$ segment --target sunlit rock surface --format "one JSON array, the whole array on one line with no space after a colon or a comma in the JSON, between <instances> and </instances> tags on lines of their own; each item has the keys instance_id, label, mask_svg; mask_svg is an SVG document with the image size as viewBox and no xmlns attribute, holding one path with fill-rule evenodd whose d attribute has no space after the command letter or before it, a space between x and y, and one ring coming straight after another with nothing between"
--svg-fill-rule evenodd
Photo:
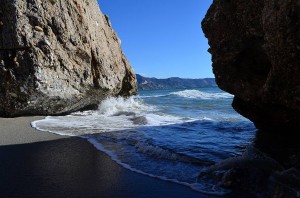
<instances>
[{"instance_id":1,"label":"sunlit rock surface","mask_svg":"<svg viewBox=\"0 0 300 198\"><path fill-rule=\"evenodd\" d=\"M45 0L0 0L0 115L7 117L25 115L43 115L64 114L84 108L95 106L107 95L121 95L126 96L135 94L137 89L135 74L120 48L121 42L111 25L108 16L102 15L96 0L73 0L67 1Z\"/></svg>"}]
</instances>

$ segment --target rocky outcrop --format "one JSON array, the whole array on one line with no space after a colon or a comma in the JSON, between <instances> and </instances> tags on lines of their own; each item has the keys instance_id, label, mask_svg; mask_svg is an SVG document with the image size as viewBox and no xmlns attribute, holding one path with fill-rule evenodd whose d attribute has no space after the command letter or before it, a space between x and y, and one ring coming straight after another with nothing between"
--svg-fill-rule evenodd
<instances>
[{"instance_id":1,"label":"rocky outcrop","mask_svg":"<svg viewBox=\"0 0 300 198\"><path fill-rule=\"evenodd\" d=\"M244 195L252 195L248 197L284 197L295 198L299 197L300 187L300 152L298 139L287 136L284 137L280 134L275 134L258 131L254 140L253 144L249 145L241 156L237 156L226 159L216 164L206 168L201 171L198 180L199 183L204 179L209 179L214 181L215 186L232 189L232 194L238 194L232 197L244 197Z\"/></svg>"},{"instance_id":2,"label":"rocky outcrop","mask_svg":"<svg viewBox=\"0 0 300 198\"><path fill-rule=\"evenodd\" d=\"M121 42L112 28L108 17L102 14L96 0L70 0L66 1L48 0L1 0L0 17L0 115L7 117L25 115L51 115L64 114L84 108L97 105L106 95L119 95L128 96L136 93L136 78L134 72L120 48Z\"/></svg>"},{"instance_id":3,"label":"rocky outcrop","mask_svg":"<svg viewBox=\"0 0 300 198\"><path fill-rule=\"evenodd\" d=\"M138 74L135 76L137 77L138 87L139 90L149 90L170 89L189 89L205 87L216 87L215 79L214 78L194 79L186 79L177 77L173 77L164 79L151 78L142 76Z\"/></svg>"},{"instance_id":4,"label":"rocky outcrop","mask_svg":"<svg viewBox=\"0 0 300 198\"><path fill-rule=\"evenodd\" d=\"M238 112L253 121L258 128L271 131L274 130L283 130L285 131L294 129L299 130L300 126L300 64L299 60L300 54L300 0L215 0L214 1L202 23L202 27L211 47L208 51L212 54L213 66L213 70L216 77L216 81L220 88L230 93L235 95L233 106Z\"/></svg>"},{"instance_id":5,"label":"rocky outcrop","mask_svg":"<svg viewBox=\"0 0 300 198\"><path fill-rule=\"evenodd\" d=\"M204 176L213 177L221 186L236 190L241 190L258 197L299 197L300 185L300 157L299 142L296 135L300 128L300 64L299 60L300 42L300 0L215 0L202 23L202 27L209 42L210 47L209 51L212 55L214 73L216 77L216 81L220 88L235 95L233 103L233 107L241 114L254 122L257 128L262 129L258 131L254 142L242 156L227 159L205 170L200 177Z\"/></svg>"}]
</instances>

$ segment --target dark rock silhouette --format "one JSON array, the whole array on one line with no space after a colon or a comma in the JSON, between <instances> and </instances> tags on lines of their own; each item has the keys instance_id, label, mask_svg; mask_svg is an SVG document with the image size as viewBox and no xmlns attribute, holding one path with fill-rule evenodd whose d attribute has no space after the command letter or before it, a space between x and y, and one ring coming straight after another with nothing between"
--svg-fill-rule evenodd
<instances>
[{"instance_id":1,"label":"dark rock silhouette","mask_svg":"<svg viewBox=\"0 0 300 198\"><path fill-rule=\"evenodd\" d=\"M300 0L237 0L233 1L227 0L215 0L202 23L202 27L211 47L209 51L212 55L213 69L218 87L234 95L233 107L237 112L253 121L259 130L254 141L241 156L228 159L208 168L201 173L200 178L206 176L215 178L222 186L236 190L243 190L257 197L299 197L300 187L300 149L297 134L300 128L300 66L299 62L300 40Z\"/></svg>"},{"instance_id":2,"label":"dark rock silhouette","mask_svg":"<svg viewBox=\"0 0 300 198\"><path fill-rule=\"evenodd\" d=\"M213 65L213 70L216 77L216 81L220 88L230 93L235 95L233 106L239 113L253 121L259 129L272 130L286 130L295 128L300 129L300 64L299 60L300 54L300 2L297 0L287 0L283 1L273 0L238 0L234 1L226 0L215 0L202 23L202 27L205 34L209 41L210 48L209 51L212 55Z\"/></svg>"}]
</instances>

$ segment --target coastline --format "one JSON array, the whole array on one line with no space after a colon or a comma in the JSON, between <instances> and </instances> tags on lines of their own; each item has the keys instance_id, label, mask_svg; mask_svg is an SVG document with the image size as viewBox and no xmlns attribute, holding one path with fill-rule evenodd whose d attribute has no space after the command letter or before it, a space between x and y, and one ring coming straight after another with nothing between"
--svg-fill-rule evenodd
<instances>
[{"instance_id":1,"label":"coastline","mask_svg":"<svg viewBox=\"0 0 300 198\"><path fill-rule=\"evenodd\" d=\"M42 119L44 117L22 117L18 118L0 118L0 187L1 197L111 197L182 197L190 198L197 197L214 197L208 195L202 194L187 187L138 174L130 171L122 167L113 161L105 154L83 139L74 137L66 137L44 132L38 131L31 127L30 123L35 120Z\"/></svg>"}]
</instances>

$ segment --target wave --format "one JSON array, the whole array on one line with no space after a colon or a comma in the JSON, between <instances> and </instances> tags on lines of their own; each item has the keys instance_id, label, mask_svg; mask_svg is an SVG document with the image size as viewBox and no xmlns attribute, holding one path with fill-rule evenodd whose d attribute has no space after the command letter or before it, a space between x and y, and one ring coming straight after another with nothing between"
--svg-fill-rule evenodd
<instances>
[{"instance_id":1,"label":"wave","mask_svg":"<svg viewBox=\"0 0 300 198\"><path fill-rule=\"evenodd\" d=\"M201 99L205 100L214 99L222 99L231 98L234 96L228 93L210 93L204 92L197 90L183 90L185 91L172 92L171 95L174 95L186 98L193 99Z\"/></svg>"},{"instance_id":2,"label":"wave","mask_svg":"<svg viewBox=\"0 0 300 198\"><path fill-rule=\"evenodd\" d=\"M107 115L108 116L117 114L120 112L132 112L136 113L146 111L152 111L156 109L152 106L146 105L140 100L133 98L135 97L130 97L126 99L122 97L108 97L108 98L101 102L101 103L97 112L99 114Z\"/></svg>"},{"instance_id":3,"label":"wave","mask_svg":"<svg viewBox=\"0 0 300 198\"><path fill-rule=\"evenodd\" d=\"M213 129L220 130L218 125L214 126L216 118L216 112L208 110L198 107L181 104L183 99L176 103L177 97L188 98L183 101L191 101L190 98L195 99L212 99L212 103L215 103L215 99L232 98L232 95L225 93L208 93L195 90L186 90L173 92L169 91L161 92L154 92L152 96L136 96L127 98L117 97L118 98L109 97L99 104L98 110L92 111L77 112L67 116L51 116L47 117L43 120L33 122L32 126L38 130L51 132L62 135L77 136L87 139L91 143L98 149L104 152L119 164L128 169L135 172L168 181L174 182L191 187L195 190L209 194L227 194L221 189L214 189L215 186L208 184L197 183L196 179L201 168L210 165L214 159L206 156L211 152L203 149L203 153L196 153L199 151L198 146L191 143L196 139L200 141L202 137L207 138L204 132ZM197 109L202 111L188 111ZM204 122L193 122L200 120ZM185 148L180 145L187 145ZM156 98L152 100L147 98ZM228 116L232 117L230 113Z\"/></svg>"},{"instance_id":4,"label":"wave","mask_svg":"<svg viewBox=\"0 0 300 198\"><path fill-rule=\"evenodd\" d=\"M108 97L99 106L98 111L86 111L73 113L67 116L49 116L42 120L35 121L31 124L35 128L42 131L47 131L61 135L76 136L106 132L123 130L136 128L144 126L160 126L193 121L194 119L161 113L155 106L147 105L141 100L133 97L128 98L116 97L118 98Z\"/></svg>"},{"instance_id":5,"label":"wave","mask_svg":"<svg viewBox=\"0 0 300 198\"><path fill-rule=\"evenodd\" d=\"M160 179L161 180L175 183L189 187L194 190L203 193L210 195L223 196L229 193L230 191L218 187L218 186L206 184L206 185L201 184L196 181L191 183L189 182L181 181L177 179L170 178L166 176L158 175L150 173L149 172L138 169L126 163L119 159L118 155L116 154L112 151L107 149L100 143L94 138L85 138L97 149L105 153L114 161L123 167L133 172L134 172L154 178ZM170 157L167 153L168 158Z\"/></svg>"},{"instance_id":6,"label":"wave","mask_svg":"<svg viewBox=\"0 0 300 198\"><path fill-rule=\"evenodd\" d=\"M144 141L140 141L134 140L133 142L137 152L139 152L157 159L163 159L170 160L178 162L188 163L200 165L206 165L206 166L215 164L211 161L204 161L197 158L192 157L187 155L178 153L169 149L160 147L160 146L152 144L148 142Z\"/></svg>"},{"instance_id":7,"label":"wave","mask_svg":"<svg viewBox=\"0 0 300 198\"><path fill-rule=\"evenodd\" d=\"M205 100L214 99L226 99L233 98L233 95L230 94L225 92L214 93L210 93L204 92L197 90L185 90L181 91L173 92L166 94L150 95L140 96L136 96L134 97L139 99L148 98L154 98L171 96L173 95L186 98L193 99L201 99Z\"/></svg>"},{"instance_id":8,"label":"wave","mask_svg":"<svg viewBox=\"0 0 300 198\"><path fill-rule=\"evenodd\" d=\"M145 98L154 98L163 97L170 96L170 94L160 94L156 95L149 95L139 96L135 96L135 98L142 98L140 99Z\"/></svg>"}]
</instances>

